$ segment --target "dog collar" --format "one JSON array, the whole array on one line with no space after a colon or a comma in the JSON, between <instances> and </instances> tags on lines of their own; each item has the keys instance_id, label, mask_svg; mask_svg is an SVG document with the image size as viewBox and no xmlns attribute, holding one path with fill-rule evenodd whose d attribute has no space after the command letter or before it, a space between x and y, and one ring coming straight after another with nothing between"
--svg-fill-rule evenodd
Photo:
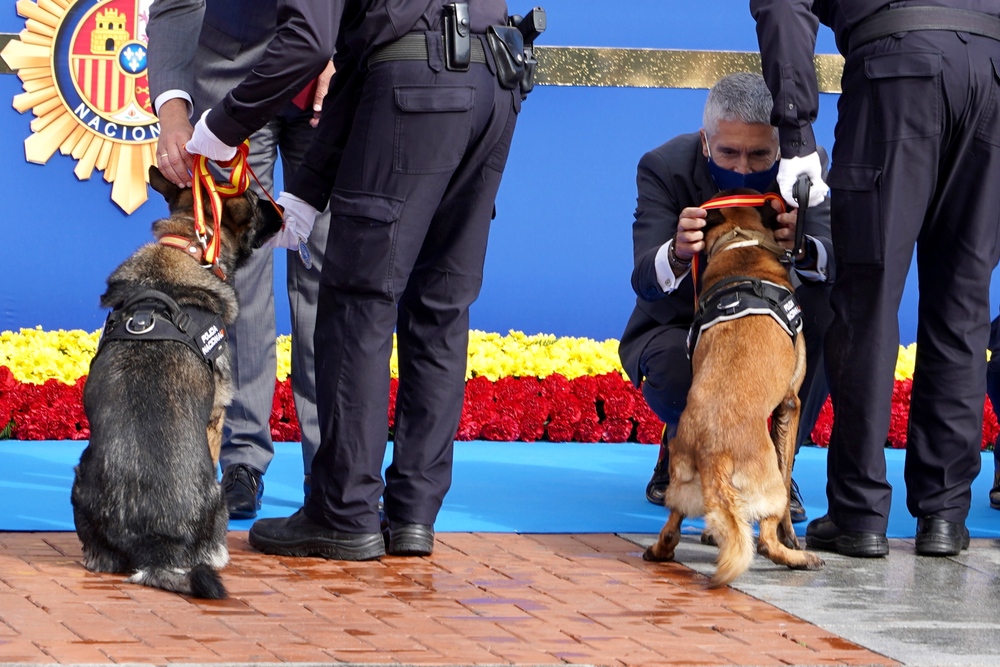
<instances>
[{"instance_id":1,"label":"dog collar","mask_svg":"<svg viewBox=\"0 0 1000 667\"><path fill-rule=\"evenodd\" d=\"M780 259L784 257L787 252L775 242L771 236L754 230L746 230L736 227L717 239L716 243L706 253L708 260L721 252L745 247L758 246L773 253Z\"/></svg>"},{"instance_id":2,"label":"dog collar","mask_svg":"<svg viewBox=\"0 0 1000 667\"><path fill-rule=\"evenodd\" d=\"M210 269L221 280L225 281L226 277L225 273L217 263L210 263L206 262L205 253L204 249L186 237L172 234L165 234L159 240L159 244L182 250L189 256L196 260L203 268Z\"/></svg>"}]
</instances>

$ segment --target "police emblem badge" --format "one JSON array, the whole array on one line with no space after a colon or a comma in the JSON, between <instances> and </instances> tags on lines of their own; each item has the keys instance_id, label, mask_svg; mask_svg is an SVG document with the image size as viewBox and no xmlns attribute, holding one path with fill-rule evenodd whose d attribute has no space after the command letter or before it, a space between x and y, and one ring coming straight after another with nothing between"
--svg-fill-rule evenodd
<instances>
[{"instance_id":1,"label":"police emblem badge","mask_svg":"<svg viewBox=\"0 0 1000 667\"><path fill-rule=\"evenodd\" d=\"M18 40L11 40L0 55L21 80L24 92L14 96L13 107L22 113L30 109L35 116L30 125L32 133L24 142L26 161L44 165L57 151L78 160L74 172L80 180L88 180L96 169L103 172L105 181L112 183L111 199L128 214L147 200L146 180L149 166L156 163L155 143L161 129L152 108L146 66L146 24L150 0L19 0L16 5L18 14L27 20Z\"/></svg>"}]
</instances>

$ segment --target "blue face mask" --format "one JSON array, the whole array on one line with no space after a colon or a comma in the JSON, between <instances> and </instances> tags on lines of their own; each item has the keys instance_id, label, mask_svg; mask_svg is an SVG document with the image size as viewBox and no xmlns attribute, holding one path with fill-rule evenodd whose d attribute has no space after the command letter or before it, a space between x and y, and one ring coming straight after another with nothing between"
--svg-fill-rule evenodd
<instances>
[{"instance_id":1,"label":"blue face mask","mask_svg":"<svg viewBox=\"0 0 1000 667\"><path fill-rule=\"evenodd\" d=\"M739 188L747 188L766 193L778 174L778 160L766 171L742 174L735 171L722 168L713 160L709 151L708 163L711 176L720 190L725 190Z\"/></svg>"}]
</instances>

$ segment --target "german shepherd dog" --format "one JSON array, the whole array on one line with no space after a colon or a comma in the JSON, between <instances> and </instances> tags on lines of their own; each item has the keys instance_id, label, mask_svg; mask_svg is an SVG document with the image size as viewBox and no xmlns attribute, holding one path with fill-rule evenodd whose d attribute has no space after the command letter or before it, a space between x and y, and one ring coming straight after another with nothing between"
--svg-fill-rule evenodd
<instances>
[{"instance_id":1,"label":"german shepherd dog","mask_svg":"<svg viewBox=\"0 0 1000 667\"><path fill-rule=\"evenodd\" d=\"M82 542L85 568L95 572L131 573L128 581L204 598L225 598L227 594L217 570L229 561L226 539L228 515L216 472L221 444L224 410L234 392L224 330L236 320L238 308L235 290L225 279L281 226L281 217L272 206L258 206L258 196L248 189L244 194L223 200L220 255L215 268L201 263L194 221L192 189L178 189L153 166L149 171L150 185L166 199L170 216L152 223L156 242L142 246L110 275L100 305L112 309L85 385L83 401L92 436L78 464L71 497L77 534ZM168 331L167 337L142 338L149 331Z\"/></svg>"},{"instance_id":2,"label":"german shepherd dog","mask_svg":"<svg viewBox=\"0 0 1000 667\"><path fill-rule=\"evenodd\" d=\"M656 542L645 551L644 560L671 561L680 538L680 527L685 516L705 516L706 533L719 547L717 568L709 586L725 586L748 569L755 554L752 522L759 522L758 551L775 562L796 569L819 569L824 563L816 554L800 551L789 514L789 490L800 408L798 392L805 374L805 344L801 333L792 336L777 319L765 313L720 321L703 330L692 355L693 382L675 436L669 443L670 482L664 500L671 513ZM777 214L767 200L762 207L734 207L709 210L704 229L706 263L701 286L704 302L715 286L722 287L757 280L780 286L792 294L789 272L778 257L782 250L774 241ZM743 189L723 192L719 196L760 193Z\"/></svg>"}]
</instances>

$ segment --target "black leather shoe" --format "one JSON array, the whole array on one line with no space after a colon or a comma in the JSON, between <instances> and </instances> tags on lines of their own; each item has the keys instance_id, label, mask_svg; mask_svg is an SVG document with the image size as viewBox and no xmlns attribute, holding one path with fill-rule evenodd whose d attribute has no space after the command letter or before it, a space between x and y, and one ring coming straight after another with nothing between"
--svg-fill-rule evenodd
<instances>
[{"instance_id":1,"label":"black leather shoe","mask_svg":"<svg viewBox=\"0 0 1000 667\"><path fill-rule=\"evenodd\" d=\"M665 427L661 438L661 442L657 462L654 468L651 478L646 487L645 494L647 501L655 505L664 506L665 491L669 483L669 452L667 442L666 430Z\"/></svg>"},{"instance_id":2,"label":"black leather shoe","mask_svg":"<svg viewBox=\"0 0 1000 667\"><path fill-rule=\"evenodd\" d=\"M261 473L245 464L233 464L224 469L221 483L225 497L230 519L252 519L257 517L257 511L262 507L262 498L264 487Z\"/></svg>"},{"instance_id":3,"label":"black leather shoe","mask_svg":"<svg viewBox=\"0 0 1000 667\"><path fill-rule=\"evenodd\" d=\"M389 539L388 554L395 556L429 556L433 552L434 540L434 529L432 525L394 523L390 522L389 529Z\"/></svg>"},{"instance_id":4,"label":"black leather shoe","mask_svg":"<svg viewBox=\"0 0 1000 667\"><path fill-rule=\"evenodd\" d=\"M790 489L790 497L789 508L791 521L794 523L800 523L807 520L807 516L803 506L799 489L795 481L792 479Z\"/></svg>"},{"instance_id":5,"label":"black leather shoe","mask_svg":"<svg viewBox=\"0 0 1000 667\"><path fill-rule=\"evenodd\" d=\"M968 549L970 542L969 532L964 523L953 522L937 517L924 517L918 519L915 540L916 554L926 556L956 556L963 550Z\"/></svg>"},{"instance_id":6,"label":"black leather shoe","mask_svg":"<svg viewBox=\"0 0 1000 667\"><path fill-rule=\"evenodd\" d=\"M1000 510L1000 471L996 471L994 478L993 487L989 494L989 500L991 508L998 510Z\"/></svg>"},{"instance_id":7,"label":"black leather shoe","mask_svg":"<svg viewBox=\"0 0 1000 667\"><path fill-rule=\"evenodd\" d=\"M315 523L306 516L303 508L289 518L261 519L254 523L249 532L249 542L252 547L265 554L306 557L317 556L329 559L349 561L364 561L379 558L385 554L381 533L348 533L334 530Z\"/></svg>"},{"instance_id":8,"label":"black leather shoe","mask_svg":"<svg viewBox=\"0 0 1000 667\"><path fill-rule=\"evenodd\" d=\"M889 551L889 545L885 533L844 531L840 530L828 515L824 516L809 523L806 530L806 544L809 549L833 552L852 557L863 558L878 558L885 557Z\"/></svg>"}]
</instances>

